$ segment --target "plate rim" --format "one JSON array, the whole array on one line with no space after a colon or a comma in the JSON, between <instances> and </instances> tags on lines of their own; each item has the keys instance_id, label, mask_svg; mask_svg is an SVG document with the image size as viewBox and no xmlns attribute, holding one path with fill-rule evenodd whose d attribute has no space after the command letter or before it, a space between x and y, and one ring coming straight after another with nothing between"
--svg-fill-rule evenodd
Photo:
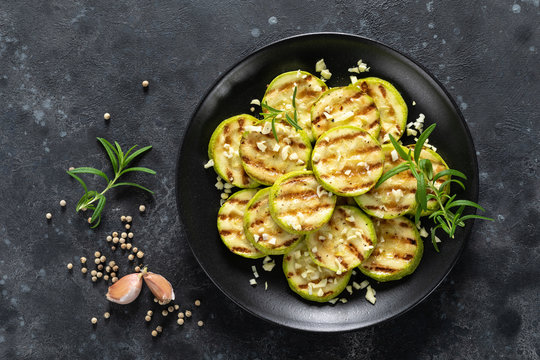
<instances>
[{"instance_id":1,"label":"plate rim","mask_svg":"<svg viewBox=\"0 0 540 360\"><path fill-rule=\"evenodd\" d=\"M473 185L473 201L478 202L479 194L479 170L475 144L469 127L457 103L442 83L434 76L430 70L403 52L377 40L356 34L340 32L308 32L279 39L262 46L237 60L225 71L217 77L207 89L190 115L188 124L180 140L176 158L175 177L175 194L179 221L183 225L181 230L187 240L188 235L183 224L182 216L183 210L178 191L179 186L180 160L187 134L193 125L195 116L208 96L216 86L238 66L245 61L263 51L289 41L304 38L323 36L343 37L371 43L397 53L424 71L439 87L450 101L464 127L468 141L471 145L473 153L472 162L472 168L476 175ZM313 333L345 333L371 327L399 317L417 306L428 298L442 283L446 279L461 257L474 227L475 219L471 219L470 224L463 235L463 242L454 258L445 273L427 293L405 308L388 316L383 316L379 319L365 323L359 326L353 324L338 329L312 328L301 326L294 326L290 324L272 320L261 315L242 304L230 294L225 291L208 272L201 262L194 250L189 239L187 242L194 257L199 265L210 280L223 294L235 304L248 313L269 323L290 329Z\"/></svg>"}]
</instances>

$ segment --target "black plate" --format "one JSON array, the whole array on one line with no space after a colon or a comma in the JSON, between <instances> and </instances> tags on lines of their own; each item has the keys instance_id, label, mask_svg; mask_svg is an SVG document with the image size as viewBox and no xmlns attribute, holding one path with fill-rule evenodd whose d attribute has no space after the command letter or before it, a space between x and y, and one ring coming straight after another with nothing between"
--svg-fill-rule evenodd
<instances>
[{"instance_id":1,"label":"black plate","mask_svg":"<svg viewBox=\"0 0 540 360\"><path fill-rule=\"evenodd\" d=\"M219 192L215 189L216 175L212 169L202 168L208 159L207 148L212 132L221 121L236 114L249 113L250 100L263 97L266 85L276 76L283 72L300 69L315 73L314 65L322 57L333 74L329 87L349 84L349 69L361 58L372 68L365 76L376 76L388 80L400 90L409 108L409 121L414 120L420 112L426 114L426 127L435 121L438 125L430 140L450 166L468 174L467 191L460 193L458 197L478 201L478 172L476 154L469 130L455 103L439 82L417 63L387 46L369 39L347 34L324 33L297 36L277 42L261 49L243 59L218 80L200 103L192 118L184 137L177 164L177 202L188 241L197 260L214 283L232 300L250 313L272 322L293 328L323 332L343 331L363 328L394 317L412 308L432 292L449 272L459 257L473 222L457 232L455 240L439 235L443 241L440 254L435 252L428 239L425 243L425 252L421 264L413 275L396 282L378 284L371 280L377 292L377 305L372 305L364 299L365 290L356 292L351 296L344 292L349 301L345 304L339 303L335 305L311 303L300 298L289 289L282 270L280 257L275 257L277 264L272 272L262 271L261 260L248 260L230 253L220 240L216 227L216 217L219 206ZM250 265L256 265L261 276L258 287L251 288L248 280L253 277ZM354 278L359 282L364 279L359 271ZM268 281L268 290L264 291L264 281ZM418 104L412 107L413 99Z\"/></svg>"}]
</instances>

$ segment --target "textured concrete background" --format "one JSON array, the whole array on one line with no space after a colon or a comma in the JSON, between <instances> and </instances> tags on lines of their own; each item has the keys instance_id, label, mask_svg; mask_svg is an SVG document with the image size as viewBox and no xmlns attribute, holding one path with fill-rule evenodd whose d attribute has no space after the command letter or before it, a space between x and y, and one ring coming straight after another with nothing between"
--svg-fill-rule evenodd
<instances>
[{"instance_id":1,"label":"textured concrete background","mask_svg":"<svg viewBox=\"0 0 540 360\"><path fill-rule=\"evenodd\" d=\"M460 1L271 1L119 1L17 1L2 1L0 13L0 200L0 359L55 359L59 358L148 359L174 357L190 359L335 359L339 358L394 359L538 359L540 354L539 319L539 161L540 113L538 109L539 81L539 0ZM319 31L340 31L366 36L383 42L416 59L443 82L461 108L475 140L480 166L481 203L497 221L477 223L461 260L444 283L427 300L400 318L360 331L336 335L302 333L271 325L244 312L221 294L199 268L183 236L175 205L175 162L179 141L198 102L217 77L242 57L267 44L290 35ZM104 299L105 283L94 284L81 275L77 259L99 249L122 264L121 274L127 271L128 260L106 248L105 234L120 227L119 214L134 214L135 243L146 251L146 262L172 281L183 309L199 297L203 304L181 329L168 316L162 336L153 340L144 318L145 311L155 307L148 290L131 306L112 306ZM94 139L100 135L124 144L154 145L153 151L140 162L159 171L158 177L141 176L139 180L157 192L153 198L136 191L115 191L110 198L101 227L95 231L89 230L83 216L74 214L73 207L82 190L63 172L70 166L107 167L105 156ZM145 203L149 211L141 217L136 210L139 203ZM143 92L139 83L146 78L152 83L148 92ZM67 199L68 209L61 211L58 200ZM95 328L89 323L92 315L101 319ZM68 262L77 264L72 274L65 269ZM112 318L105 322L101 314L110 310ZM104 112L112 113L111 122L103 121ZM53 221L46 223L45 212L53 213ZM203 319L206 325L199 329L194 322ZM102 186L96 178L92 185Z\"/></svg>"}]
</instances>

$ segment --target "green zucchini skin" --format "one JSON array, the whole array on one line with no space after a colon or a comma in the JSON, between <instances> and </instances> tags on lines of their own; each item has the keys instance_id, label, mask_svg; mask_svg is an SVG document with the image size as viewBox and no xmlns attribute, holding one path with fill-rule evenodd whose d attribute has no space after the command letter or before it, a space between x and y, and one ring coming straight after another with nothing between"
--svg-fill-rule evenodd
<instances>
[{"instance_id":1,"label":"green zucchini skin","mask_svg":"<svg viewBox=\"0 0 540 360\"><path fill-rule=\"evenodd\" d=\"M301 235L307 234L316 230L324 225L331 217L334 210L337 199L335 195L328 193L322 194L322 188L319 184L312 171L296 171L284 175L277 180L272 187L269 196L270 213L275 222L283 229L289 233Z\"/></svg>"},{"instance_id":2,"label":"green zucchini skin","mask_svg":"<svg viewBox=\"0 0 540 360\"><path fill-rule=\"evenodd\" d=\"M377 187L371 189L366 193L354 198L360 208L370 215L375 217L387 219L395 218L415 211L416 205L415 195L416 191L416 179L410 171L404 171L392 177ZM382 144L382 150L384 157L384 163L383 174L389 171L400 164L406 162L398 156L397 160L392 160L392 152L395 150L392 144ZM407 147L402 147L403 151L408 151ZM396 194L401 195L401 197L396 196Z\"/></svg>"},{"instance_id":3,"label":"green zucchini skin","mask_svg":"<svg viewBox=\"0 0 540 360\"><path fill-rule=\"evenodd\" d=\"M245 131L240 142L239 151L242 165L245 172L255 181L262 184L271 186L277 178L289 172L303 170L307 168L311 154L312 148L309 138L303 130L297 131L287 123L281 122L276 122L275 127L279 141L276 142L272 131L266 134L254 131ZM280 148L274 151L276 145ZM258 144L263 146L262 151ZM266 122L260 122L263 126ZM295 159L291 158L295 154Z\"/></svg>"},{"instance_id":4,"label":"green zucchini skin","mask_svg":"<svg viewBox=\"0 0 540 360\"><path fill-rule=\"evenodd\" d=\"M405 217L400 217L392 219L375 219L374 223L378 238L378 242L370 257L358 267L361 272L367 276L381 282L398 280L413 273L420 263L423 253L423 243L416 227L412 221Z\"/></svg>"},{"instance_id":5,"label":"green zucchini skin","mask_svg":"<svg viewBox=\"0 0 540 360\"><path fill-rule=\"evenodd\" d=\"M315 145L312 153L311 164L314 174L325 189L341 196L357 196L367 192L374 186L382 174L384 163L384 155L380 143L366 131L354 126L340 126L332 128L320 136Z\"/></svg>"},{"instance_id":6,"label":"green zucchini skin","mask_svg":"<svg viewBox=\"0 0 540 360\"><path fill-rule=\"evenodd\" d=\"M260 121L253 116L246 114L240 114L224 120L219 125L214 131L211 137L208 148L208 154L209 158L214 160L214 169L219 176L229 183L240 188L255 188L260 184L248 176L243 167L239 152L240 143L246 126L254 126Z\"/></svg>"},{"instance_id":7,"label":"green zucchini skin","mask_svg":"<svg viewBox=\"0 0 540 360\"><path fill-rule=\"evenodd\" d=\"M291 234L283 230L271 217L269 206L269 198L270 188L265 188L258 191L256 195L251 199L247 206L244 217L244 231L247 238L258 250L267 255L281 255L285 253L299 242L303 240L304 236L300 235ZM274 238L274 244L271 243Z\"/></svg>"},{"instance_id":8,"label":"green zucchini skin","mask_svg":"<svg viewBox=\"0 0 540 360\"><path fill-rule=\"evenodd\" d=\"M223 242L228 249L235 254L248 258L258 258L266 256L252 245L252 244L245 236L243 224L244 214L248 203L257 192L257 189L245 189L235 193L227 199L218 212L217 222L217 226L220 237Z\"/></svg>"},{"instance_id":9,"label":"green zucchini skin","mask_svg":"<svg viewBox=\"0 0 540 360\"><path fill-rule=\"evenodd\" d=\"M389 143L390 141L388 134L392 134L396 140L402 136L405 130L408 113L408 108L403 98L397 89L389 81L374 77L369 77L358 80L354 85L358 87L367 93L374 101L380 113L381 129L378 140L382 143Z\"/></svg>"},{"instance_id":10,"label":"green zucchini skin","mask_svg":"<svg viewBox=\"0 0 540 360\"><path fill-rule=\"evenodd\" d=\"M307 72L298 70L283 73L274 78L268 86L264 96L262 102L276 109L284 111L292 111L292 99L294 87L297 86L296 102L297 110L298 123L313 142L314 138L311 128L311 108L313 104L328 88L326 84L319 78Z\"/></svg>"},{"instance_id":11,"label":"green zucchini skin","mask_svg":"<svg viewBox=\"0 0 540 360\"><path fill-rule=\"evenodd\" d=\"M310 256L304 240L296 245L293 249L284 255L283 264L283 271L287 279L288 284L292 291L296 293L306 300L318 302L326 302L338 296L346 287L350 279L352 271L344 272L339 275L328 269L319 267L315 264ZM322 288L322 294L319 294L318 288L312 288L312 294L309 293L309 282L317 286L323 282L327 282Z\"/></svg>"},{"instance_id":12,"label":"green zucchini skin","mask_svg":"<svg viewBox=\"0 0 540 360\"><path fill-rule=\"evenodd\" d=\"M373 224L370 218L366 214L356 207L343 205L336 207L330 221L317 231L306 236L306 244L313 260L316 264L329 269L335 272L344 272L349 271L356 267L369 257L377 243L377 235Z\"/></svg>"},{"instance_id":13,"label":"green zucchini skin","mask_svg":"<svg viewBox=\"0 0 540 360\"><path fill-rule=\"evenodd\" d=\"M359 88L355 86L344 86L330 89L321 95L311 108L311 119L313 134L317 139L325 132L333 127L349 125L359 127L366 131L376 139L380 131L380 116L376 106L372 98Z\"/></svg>"}]
</instances>

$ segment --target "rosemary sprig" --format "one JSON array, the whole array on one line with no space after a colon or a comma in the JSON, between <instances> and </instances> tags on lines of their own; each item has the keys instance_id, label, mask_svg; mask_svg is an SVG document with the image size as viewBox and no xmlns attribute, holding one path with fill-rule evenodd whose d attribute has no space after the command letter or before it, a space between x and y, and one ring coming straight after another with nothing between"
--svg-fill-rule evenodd
<instances>
[{"instance_id":1,"label":"rosemary sprig","mask_svg":"<svg viewBox=\"0 0 540 360\"><path fill-rule=\"evenodd\" d=\"M493 221L493 219L475 214L466 215L462 215L466 207L473 207L482 211L486 211L481 206L474 202L467 200L456 200L456 195L450 195L444 189L452 183L456 183L465 190L465 186L461 180L451 178L451 176L466 180L466 175L459 171L451 169L446 169L434 175L431 161L427 159L420 159L420 153L425 142L431 133L435 128L437 124L431 124L421 135L418 139L413 152L409 149L407 153L391 134L390 139L398 155L406 162L399 165L384 174L377 182L376 187L393 176L401 172L409 170L417 181L417 187L415 198L418 205L415 214L415 224L418 224L420 217L423 212L428 210L427 205L428 201L435 200L439 206L437 210L430 214L429 218L434 220L436 226L431 229L431 237L432 243L436 251L439 252L438 246L436 240L436 230L441 229L448 234L450 238L453 238L457 227L465 227L465 220L474 219L480 219ZM449 177L438 187L436 181L445 176Z\"/></svg>"},{"instance_id":2,"label":"rosemary sprig","mask_svg":"<svg viewBox=\"0 0 540 360\"><path fill-rule=\"evenodd\" d=\"M303 129L298 125L297 113L296 100L297 88L295 85L293 92L292 100L293 114L292 119L289 112L276 109L268 105L266 102L261 104L262 108L267 111L259 114L263 116L263 120L267 121L270 120L272 124L272 131L277 143L279 141L275 125L276 120L278 116L282 117L284 116L286 121L298 131Z\"/></svg>"},{"instance_id":3,"label":"rosemary sprig","mask_svg":"<svg viewBox=\"0 0 540 360\"><path fill-rule=\"evenodd\" d=\"M79 167L66 172L81 184L85 192L76 205L76 212L85 209L93 210L92 216L90 220L91 228L97 227L101 220L101 215L105 205L106 201L105 193L110 189L121 186L133 186L153 194L153 192L144 186L130 182L116 182L120 177L129 172L143 172L155 175L157 173L153 170L145 167L128 167L129 164L136 158L153 147L147 146L134 151L138 145L133 146L125 154L116 140L113 145L105 139L97 137L97 139L103 146L109 157L114 172L114 176L111 180L103 171L90 167ZM99 192L93 190L89 191L87 186L83 180L77 174L93 174L102 177L108 183L103 191Z\"/></svg>"}]
</instances>

